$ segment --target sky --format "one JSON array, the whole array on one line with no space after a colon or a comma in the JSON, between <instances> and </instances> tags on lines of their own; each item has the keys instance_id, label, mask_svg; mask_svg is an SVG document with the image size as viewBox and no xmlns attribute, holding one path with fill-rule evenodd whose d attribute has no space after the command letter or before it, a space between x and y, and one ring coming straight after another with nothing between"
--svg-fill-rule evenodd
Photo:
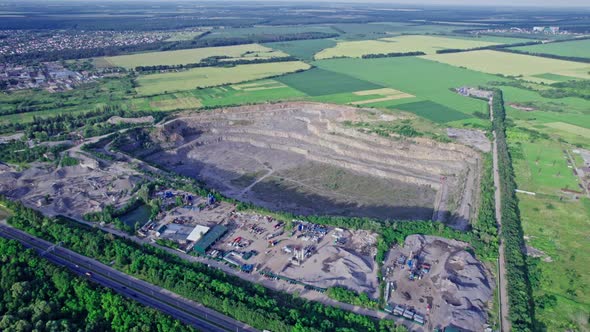
<instances>
[{"instance_id":1,"label":"sky","mask_svg":"<svg viewBox=\"0 0 590 332\"><path fill-rule=\"evenodd\" d=\"M394 1L386 0L336 0L336 2L373 3L383 3L407 5L451 5L474 6L494 6L503 7L507 6L538 7L583 7L590 8L590 0L563 0L559 1L553 0L392 0ZM332 0L319 0L323 2L328 2Z\"/></svg>"}]
</instances>

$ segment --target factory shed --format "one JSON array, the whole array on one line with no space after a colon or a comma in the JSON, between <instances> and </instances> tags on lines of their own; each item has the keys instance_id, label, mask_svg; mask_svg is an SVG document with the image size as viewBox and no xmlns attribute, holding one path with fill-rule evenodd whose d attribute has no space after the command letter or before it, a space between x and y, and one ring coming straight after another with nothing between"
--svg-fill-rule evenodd
<instances>
[{"instance_id":1,"label":"factory shed","mask_svg":"<svg viewBox=\"0 0 590 332\"><path fill-rule=\"evenodd\" d=\"M194 246L194 250L201 254L205 254L206 250L212 245L227 232L227 227L220 225L215 225L196 242Z\"/></svg>"},{"instance_id":2,"label":"factory shed","mask_svg":"<svg viewBox=\"0 0 590 332\"><path fill-rule=\"evenodd\" d=\"M208 232L210 228L206 226L198 225L191 231L186 240L196 242L200 240L202 236Z\"/></svg>"}]
</instances>

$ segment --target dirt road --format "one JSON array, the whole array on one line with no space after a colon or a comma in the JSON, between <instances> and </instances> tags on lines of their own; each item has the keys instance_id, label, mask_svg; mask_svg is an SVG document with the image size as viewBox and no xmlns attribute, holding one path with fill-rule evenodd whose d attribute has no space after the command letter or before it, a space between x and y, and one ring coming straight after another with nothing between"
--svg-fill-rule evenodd
<instances>
[{"instance_id":1,"label":"dirt road","mask_svg":"<svg viewBox=\"0 0 590 332\"><path fill-rule=\"evenodd\" d=\"M500 310L500 329L502 332L511 330L510 326L510 322L508 318L509 309L508 302L507 286L505 262L504 244L502 240L501 231L501 205L500 182L498 163L498 156L496 132L494 130L493 135L493 147L492 151L493 157L493 171L495 191L495 210L498 226L498 230L500 242L499 247L498 269ZM493 123L493 97L489 99L490 119Z\"/></svg>"}]
</instances>

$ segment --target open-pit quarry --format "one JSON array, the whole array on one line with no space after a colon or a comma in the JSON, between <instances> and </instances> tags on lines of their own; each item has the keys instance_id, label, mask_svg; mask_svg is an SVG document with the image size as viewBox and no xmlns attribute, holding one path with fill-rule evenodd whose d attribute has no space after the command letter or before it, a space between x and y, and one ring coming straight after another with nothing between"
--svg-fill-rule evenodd
<instances>
[{"instance_id":1,"label":"open-pit quarry","mask_svg":"<svg viewBox=\"0 0 590 332\"><path fill-rule=\"evenodd\" d=\"M176 172L196 178L227 196L268 208L305 215L310 214L367 217L383 219L434 220L447 221L460 228L466 225L472 212L470 206L477 193L480 156L474 149L461 144L440 142L424 138L409 138L392 134L387 137L364 133L354 128L344 126L342 122L396 121L396 115L375 110L327 104L298 102L246 106L180 114L177 118L157 126L151 131L131 131L120 146L122 150Z\"/></svg>"}]
</instances>

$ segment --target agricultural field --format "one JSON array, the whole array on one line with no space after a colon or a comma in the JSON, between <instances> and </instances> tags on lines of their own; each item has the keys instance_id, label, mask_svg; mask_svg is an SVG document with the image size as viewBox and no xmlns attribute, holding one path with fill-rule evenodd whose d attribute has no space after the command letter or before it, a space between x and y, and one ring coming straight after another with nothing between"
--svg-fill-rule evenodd
<instances>
[{"instance_id":1,"label":"agricultural field","mask_svg":"<svg viewBox=\"0 0 590 332\"><path fill-rule=\"evenodd\" d=\"M584 286L590 284L589 256L582 254L589 235L590 200L585 196L562 193L560 188L568 188L572 190L579 190L577 178L569 167L564 151L570 149L568 145L553 140L533 139L525 133L511 130L508 135L518 187L524 190L535 192L535 196L524 194L518 194L522 225L530 252L539 257L531 270L533 281L539 284L533 286L537 307L536 318L545 325L547 331L568 329L584 331L588 329L588 314L590 307L586 300L590 295L590 289ZM575 162L579 168L581 163Z\"/></svg>"},{"instance_id":2,"label":"agricultural field","mask_svg":"<svg viewBox=\"0 0 590 332\"><path fill-rule=\"evenodd\" d=\"M534 53L540 53L571 57L590 58L590 40L586 39L584 40L572 41L535 45L516 47L512 49Z\"/></svg>"},{"instance_id":3,"label":"agricultural field","mask_svg":"<svg viewBox=\"0 0 590 332\"><path fill-rule=\"evenodd\" d=\"M204 67L191 69L180 72L166 73L146 75L140 76L137 80L139 85L136 89L140 95L149 95L208 87L227 84L231 84L274 76L296 71L308 69L309 65L305 63L297 61L290 62L270 63L240 65L233 67Z\"/></svg>"},{"instance_id":4,"label":"agricultural field","mask_svg":"<svg viewBox=\"0 0 590 332\"><path fill-rule=\"evenodd\" d=\"M537 265L541 278L538 286L533 287L537 306L544 305L545 309L538 309L535 313L536 319L546 325L547 331L573 330L585 331L589 329L588 320L590 309L587 299L590 298L590 290L587 286L590 282L590 256L586 254L587 250L587 240L590 235L590 199L583 197L578 201L564 200L553 197L537 197L519 194L519 206L521 213L521 220L525 235L528 239L527 244L544 253Z\"/></svg>"},{"instance_id":5,"label":"agricultural field","mask_svg":"<svg viewBox=\"0 0 590 332\"><path fill-rule=\"evenodd\" d=\"M499 74L507 76L512 76L535 82L552 83L557 82L550 79L543 78L542 74L555 74L570 77L573 79L590 79L590 64L567 61L510 53L486 50L459 53L437 54L423 56L423 58L460 67L465 67L474 70L492 74Z\"/></svg>"},{"instance_id":6,"label":"agricultural field","mask_svg":"<svg viewBox=\"0 0 590 332\"><path fill-rule=\"evenodd\" d=\"M154 97L138 98L133 99L129 102L131 110L143 110L164 111L168 111L190 109L195 109L202 106L201 101L197 98L188 93L181 92L177 93L153 96Z\"/></svg>"},{"instance_id":7,"label":"agricultural field","mask_svg":"<svg viewBox=\"0 0 590 332\"><path fill-rule=\"evenodd\" d=\"M336 41L332 39L311 39L309 40L302 40L281 42L267 43L263 44L263 45L283 52L302 60L313 60L314 55L324 49L332 47L336 45Z\"/></svg>"},{"instance_id":8,"label":"agricultural field","mask_svg":"<svg viewBox=\"0 0 590 332\"><path fill-rule=\"evenodd\" d=\"M105 63L111 66L123 67L130 69L140 66L171 65L179 65L193 63L197 63L206 58L214 56L228 56L234 58L267 58L288 56L286 54L258 44L247 44L245 45L211 47L171 51L142 53L101 58L98 60L101 64Z\"/></svg>"},{"instance_id":9,"label":"agricultural field","mask_svg":"<svg viewBox=\"0 0 590 332\"><path fill-rule=\"evenodd\" d=\"M519 189L532 192L549 195L558 195L561 189L580 190L578 178L573 172L572 165L569 165L563 150L567 148L556 142L543 139L533 140L525 133L519 133L517 129L515 132L507 132L512 144L513 157L520 166L516 167Z\"/></svg>"},{"instance_id":10,"label":"agricultural field","mask_svg":"<svg viewBox=\"0 0 590 332\"><path fill-rule=\"evenodd\" d=\"M391 109L396 109L412 113L437 123L442 123L456 121L465 119L470 117L468 115L434 102L430 101L417 101L398 105L390 106Z\"/></svg>"},{"instance_id":11,"label":"agricultural field","mask_svg":"<svg viewBox=\"0 0 590 332\"><path fill-rule=\"evenodd\" d=\"M259 81L249 82L241 84L222 86L189 91L193 96L199 99L203 106L209 107L256 103L283 100L299 100L305 97L303 93L274 80L261 80Z\"/></svg>"},{"instance_id":12,"label":"agricultural field","mask_svg":"<svg viewBox=\"0 0 590 332\"><path fill-rule=\"evenodd\" d=\"M352 77L385 87L394 89L417 97L411 102L428 101L441 105L448 109L454 110L453 114L460 112L469 116L476 112L487 113L487 106L485 102L471 98L465 98L449 90L464 85L483 85L490 81L503 80L494 76L470 70L455 67L415 57L402 57L400 58L361 59L336 59L324 60L313 62L318 68L348 75ZM397 105L409 103L409 99L399 99L369 104L371 106L389 108Z\"/></svg>"},{"instance_id":13,"label":"agricultural field","mask_svg":"<svg viewBox=\"0 0 590 332\"><path fill-rule=\"evenodd\" d=\"M314 68L304 72L286 75L276 79L284 84L301 91L310 96L317 96L365 90L377 89L382 88L382 86L366 81L355 78L348 75L318 68Z\"/></svg>"},{"instance_id":14,"label":"agricultural field","mask_svg":"<svg viewBox=\"0 0 590 332\"><path fill-rule=\"evenodd\" d=\"M434 54L436 50L453 48L456 49L465 49L493 45L497 43L482 41L475 39L472 40L434 36L416 35L406 35L397 37L385 38L375 40L353 41L340 42L334 47L326 49L316 54L315 59L325 59L337 57L360 57L367 54L394 53L400 53L421 51L427 54Z\"/></svg>"},{"instance_id":15,"label":"agricultural field","mask_svg":"<svg viewBox=\"0 0 590 332\"><path fill-rule=\"evenodd\" d=\"M562 139L572 144L578 145L590 148L590 142L587 137L590 126L590 119L588 115L588 101L580 98L570 97L555 99L547 98L540 96L538 92L509 86L498 86L503 90L506 103L506 111L510 118L519 126L534 129L550 135L555 139Z\"/></svg>"}]
</instances>

